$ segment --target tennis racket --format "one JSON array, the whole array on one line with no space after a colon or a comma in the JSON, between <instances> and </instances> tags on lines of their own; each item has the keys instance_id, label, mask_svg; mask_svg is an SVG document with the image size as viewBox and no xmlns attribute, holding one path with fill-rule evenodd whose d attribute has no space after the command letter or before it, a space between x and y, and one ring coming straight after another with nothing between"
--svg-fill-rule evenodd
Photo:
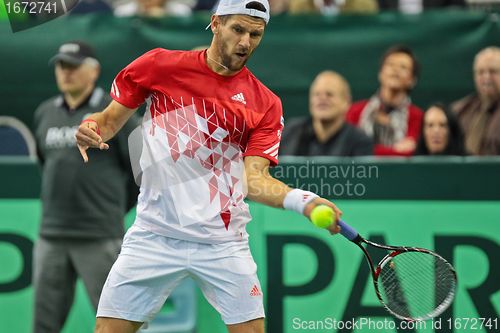
<instances>
[{"instance_id":1,"label":"tennis racket","mask_svg":"<svg viewBox=\"0 0 500 333\"><path fill-rule=\"evenodd\" d=\"M425 320L436 317L446 310L453 300L456 292L457 280L456 273L452 265L439 255L429 250L420 248L391 246L378 244L365 239L353 228L343 221L337 222L341 229L341 234L356 245L363 251L371 270L375 292L382 305L394 316L402 320L415 321ZM363 244L390 251L375 267L374 262Z\"/></svg>"}]
</instances>

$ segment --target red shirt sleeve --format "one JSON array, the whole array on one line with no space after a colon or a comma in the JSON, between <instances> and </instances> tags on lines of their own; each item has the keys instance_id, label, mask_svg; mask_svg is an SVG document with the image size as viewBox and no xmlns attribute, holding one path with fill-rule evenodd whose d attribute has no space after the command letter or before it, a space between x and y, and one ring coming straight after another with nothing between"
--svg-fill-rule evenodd
<instances>
[{"instance_id":1,"label":"red shirt sleeve","mask_svg":"<svg viewBox=\"0 0 500 333\"><path fill-rule=\"evenodd\" d=\"M351 124L355 126L358 126L360 119L361 114L363 110L367 103L367 102L368 101L365 100L358 102L352 104L348 111L346 115L346 121Z\"/></svg>"},{"instance_id":2,"label":"red shirt sleeve","mask_svg":"<svg viewBox=\"0 0 500 333\"><path fill-rule=\"evenodd\" d=\"M409 110L408 128L407 137L408 137L414 138L416 142L420 138L423 119L423 111L419 108L414 105L410 105Z\"/></svg>"},{"instance_id":3,"label":"red shirt sleeve","mask_svg":"<svg viewBox=\"0 0 500 333\"><path fill-rule=\"evenodd\" d=\"M144 54L135 60L118 73L112 84L110 96L116 101L126 107L133 109L140 106L150 94L150 88L151 76L154 71L154 65L156 56L161 49L154 49Z\"/></svg>"},{"instance_id":4,"label":"red shirt sleeve","mask_svg":"<svg viewBox=\"0 0 500 333\"><path fill-rule=\"evenodd\" d=\"M412 156L413 152L412 151L406 152L398 152L393 149L392 146L387 146L380 144L376 144L374 147L374 155L379 156Z\"/></svg>"},{"instance_id":5,"label":"red shirt sleeve","mask_svg":"<svg viewBox=\"0 0 500 333\"><path fill-rule=\"evenodd\" d=\"M282 113L282 107L280 99L276 97L276 101L271 108L266 113L257 126L251 131L246 150L243 156L259 156L270 160L272 166L278 165L278 152L284 123L284 119Z\"/></svg>"}]
</instances>

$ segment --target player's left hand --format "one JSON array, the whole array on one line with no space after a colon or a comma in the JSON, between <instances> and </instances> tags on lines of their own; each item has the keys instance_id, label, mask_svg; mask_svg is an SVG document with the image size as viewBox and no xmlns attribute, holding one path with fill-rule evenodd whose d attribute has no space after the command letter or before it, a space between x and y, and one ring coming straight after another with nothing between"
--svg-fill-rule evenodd
<instances>
[{"instance_id":1,"label":"player's left hand","mask_svg":"<svg viewBox=\"0 0 500 333\"><path fill-rule=\"evenodd\" d=\"M88 161L87 148L97 148L101 150L105 150L109 149L109 144L104 143L100 135L98 134L99 130L96 123L92 122L82 122L79 127L75 136L76 138L78 148L83 159L86 164Z\"/></svg>"},{"instance_id":2,"label":"player's left hand","mask_svg":"<svg viewBox=\"0 0 500 333\"><path fill-rule=\"evenodd\" d=\"M319 197L317 198L316 198L308 204L306 206L304 210L304 215L308 218L310 218L310 215L312 211L316 206L321 205L325 205L330 207L334 210L335 214L335 220L327 229L331 234L335 234L340 232L340 227L338 226L338 222L343 213L342 212L335 204L328 200L320 197Z\"/></svg>"}]
</instances>

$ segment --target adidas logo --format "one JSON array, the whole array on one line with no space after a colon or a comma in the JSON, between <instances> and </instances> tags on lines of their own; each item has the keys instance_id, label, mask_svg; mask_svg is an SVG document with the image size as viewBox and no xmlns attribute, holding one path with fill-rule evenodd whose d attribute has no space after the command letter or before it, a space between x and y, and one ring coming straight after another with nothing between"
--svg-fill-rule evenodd
<instances>
[{"instance_id":1,"label":"adidas logo","mask_svg":"<svg viewBox=\"0 0 500 333\"><path fill-rule=\"evenodd\" d=\"M244 97L243 93L238 93L231 97L232 100L240 102L246 105L246 101Z\"/></svg>"},{"instance_id":2,"label":"adidas logo","mask_svg":"<svg viewBox=\"0 0 500 333\"><path fill-rule=\"evenodd\" d=\"M262 294L259 289L256 285L254 285L250 293L250 296L262 296Z\"/></svg>"}]
</instances>

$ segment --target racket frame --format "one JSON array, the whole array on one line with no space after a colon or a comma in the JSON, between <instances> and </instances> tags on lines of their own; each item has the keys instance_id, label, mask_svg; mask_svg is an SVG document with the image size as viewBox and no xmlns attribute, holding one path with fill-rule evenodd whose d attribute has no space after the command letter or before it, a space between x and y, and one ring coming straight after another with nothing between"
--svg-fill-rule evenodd
<instances>
[{"instance_id":1,"label":"racket frame","mask_svg":"<svg viewBox=\"0 0 500 333\"><path fill-rule=\"evenodd\" d=\"M407 321L421 321L433 318L439 315L450 305L454 298L456 292L457 280L457 275L455 270L450 263L438 254L430 250L416 247L394 246L379 244L363 238L361 235L357 234L357 236L349 241L354 243L362 250L371 270L372 280L377 298L387 311L389 312L397 318ZM445 263L446 263L454 279L454 289L449 293L444 301L432 312L424 318L416 318L406 317L396 313L389 308L385 303L379 290L378 278L383 267L398 255L409 252L419 252L429 254L441 259ZM391 251L380 260L376 266L375 265L371 256L363 243L374 247Z\"/></svg>"}]
</instances>

